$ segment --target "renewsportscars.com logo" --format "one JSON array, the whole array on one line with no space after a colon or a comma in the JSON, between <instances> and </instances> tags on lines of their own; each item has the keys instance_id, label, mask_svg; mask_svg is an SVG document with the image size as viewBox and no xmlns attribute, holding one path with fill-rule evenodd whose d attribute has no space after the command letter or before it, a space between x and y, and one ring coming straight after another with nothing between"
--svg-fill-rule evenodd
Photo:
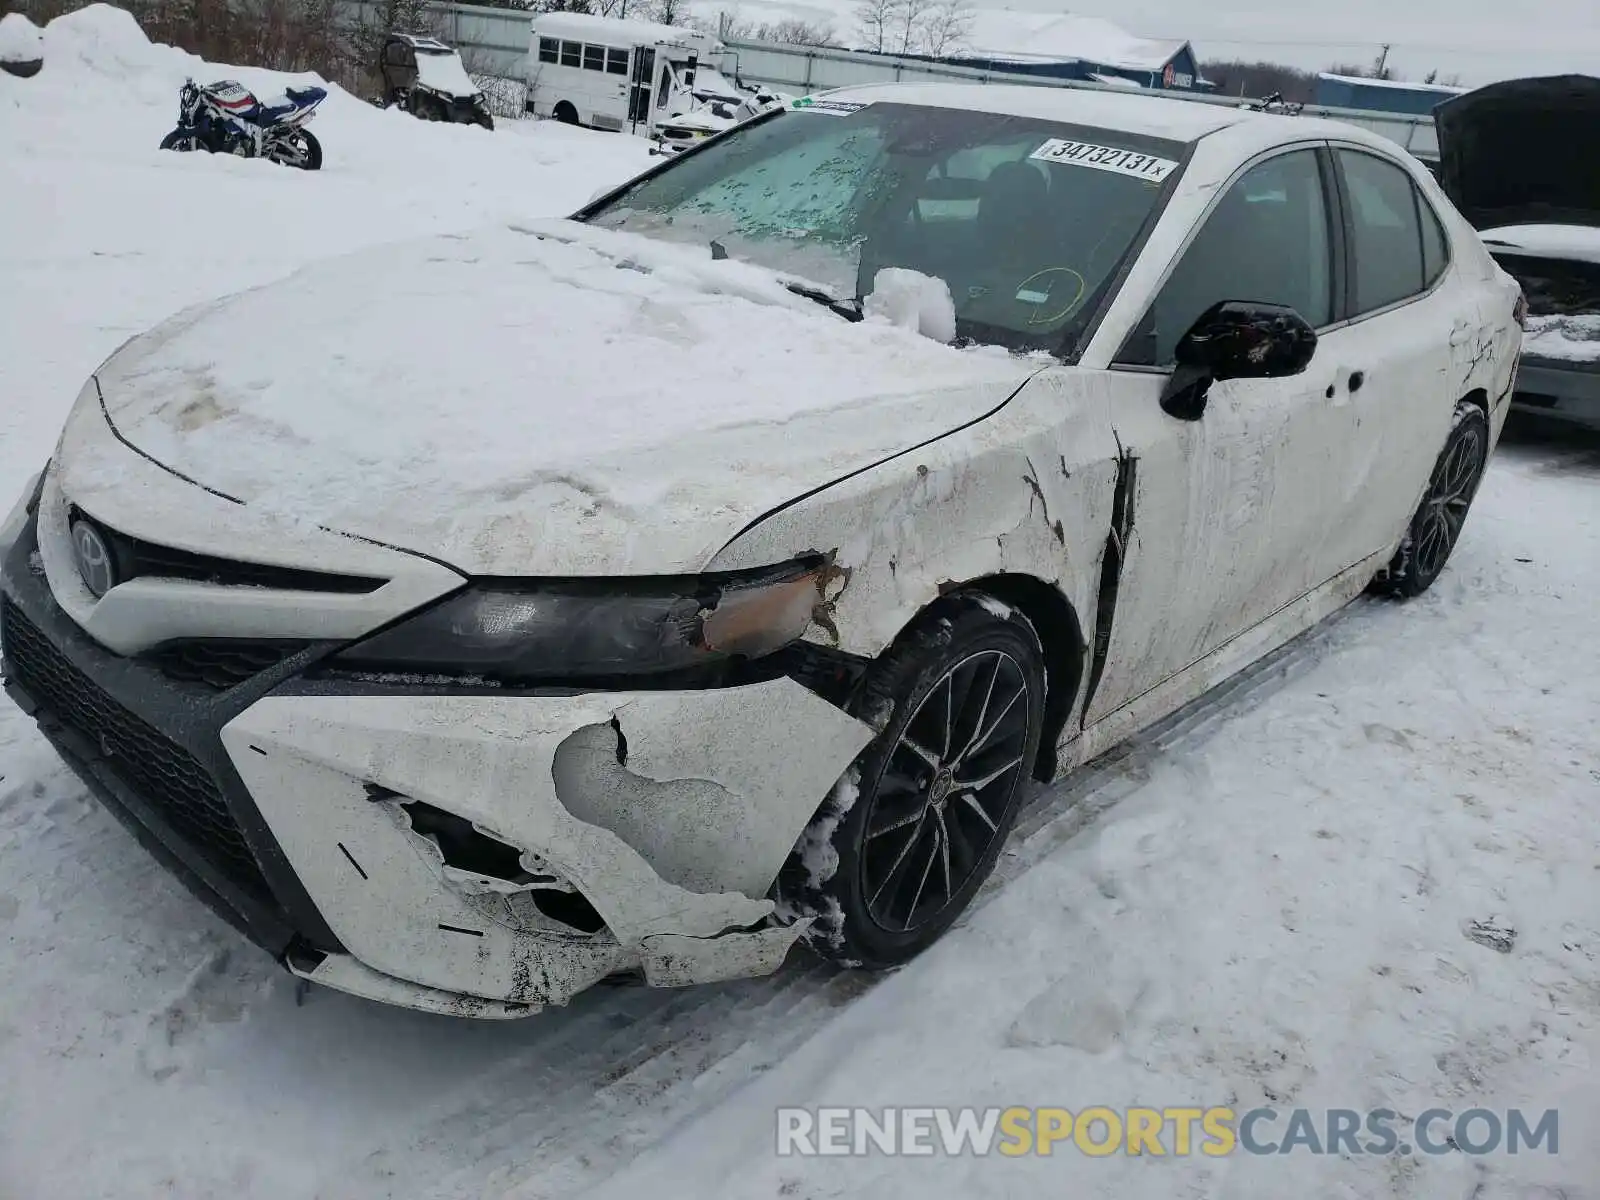
<instances>
[{"instance_id":1,"label":"renewsportscars.com logo","mask_svg":"<svg viewBox=\"0 0 1600 1200\"><path fill-rule=\"evenodd\" d=\"M1559 1153L1559 1111L1427 1109L1413 1118L1388 1109L1253 1109L1240 1113L1226 1107L1090 1107L1075 1112L1061 1107L1013 1108L861 1107L780 1108L777 1112L777 1153L781 1156L1050 1156L1059 1150L1094 1157L1125 1155L1220 1157L1240 1153L1255 1155L1399 1155Z\"/></svg>"}]
</instances>

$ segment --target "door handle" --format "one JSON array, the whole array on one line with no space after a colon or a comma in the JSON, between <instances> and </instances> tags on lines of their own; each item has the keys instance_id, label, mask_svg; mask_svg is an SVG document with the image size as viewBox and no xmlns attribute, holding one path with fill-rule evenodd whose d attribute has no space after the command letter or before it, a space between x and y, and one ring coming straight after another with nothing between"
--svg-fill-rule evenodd
<instances>
[{"instance_id":1,"label":"door handle","mask_svg":"<svg viewBox=\"0 0 1600 1200\"><path fill-rule=\"evenodd\" d=\"M1352 393L1359 391L1363 387L1365 380L1365 373L1361 371L1355 371L1350 374L1348 385L1348 390Z\"/></svg>"}]
</instances>

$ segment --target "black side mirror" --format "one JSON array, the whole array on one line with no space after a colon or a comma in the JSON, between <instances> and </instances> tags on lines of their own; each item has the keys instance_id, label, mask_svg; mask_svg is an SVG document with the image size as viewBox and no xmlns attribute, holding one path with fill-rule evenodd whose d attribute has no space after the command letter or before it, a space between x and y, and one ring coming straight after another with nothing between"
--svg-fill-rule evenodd
<instances>
[{"instance_id":1,"label":"black side mirror","mask_svg":"<svg viewBox=\"0 0 1600 1200\"><path fill-rule=\"evenodd\" d=\"M1282 378L1302 373L1312 360L1318 341L1315 331L1292 307L1260 303L1224 301L1206 311L1176 345L1176 368L1161 396L1161 405L1168 414L1183 420L1197 420L1203 413L1211 383L1240 378Z\"/></svg>"}]
</instances>

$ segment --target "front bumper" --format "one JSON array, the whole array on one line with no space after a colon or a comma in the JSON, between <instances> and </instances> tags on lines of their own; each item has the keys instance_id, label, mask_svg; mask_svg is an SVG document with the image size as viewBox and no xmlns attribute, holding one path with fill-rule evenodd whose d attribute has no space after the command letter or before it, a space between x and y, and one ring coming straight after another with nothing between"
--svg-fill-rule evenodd
<instances>
[{"instance_id":1,"label":"front bumper","mask_svg":"<svg viewBox=\"0 0 1600 1200\"><path fill-rule=\"evenodd\" d=\"M88 636L56 601L37 554L36 524L31 517L0 566L7 690L97 796L217 911L299 975L378 1000L464 1015L515 1016L559 1003L608 975L632 971L661 986L767 973L779 965L803 928L770 924L769 885L830 787L874 732L788 677L724 690L570 694L448 693L367 681L307 679L306 673L336 645L322 640L225 691L168 677L147 660L115 654ZM512 849L523 871L514 879L485 876L446 839L418 832L423 812L444 814ZM573 925L562 908L541 903L557 892L598 919Z\"/></svg>"}]
</instances>

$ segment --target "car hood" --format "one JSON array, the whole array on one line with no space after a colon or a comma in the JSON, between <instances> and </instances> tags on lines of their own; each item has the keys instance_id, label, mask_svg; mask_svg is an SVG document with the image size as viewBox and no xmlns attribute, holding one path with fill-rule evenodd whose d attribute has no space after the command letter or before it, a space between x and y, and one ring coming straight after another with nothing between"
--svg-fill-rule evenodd
<instances>
[{"instance_id":1,"label":"car hood","mask_svg":"<svg viewBox=\"0 0 1600 1200\"><path fill-rule=\"evenodd\" d=\"M1530 224L1600 225L1600 78L1580 75L1513 80L1491 85L1449 100L1434 110L1441 155L1440 184L1463 215L1478 229Z\"/></svg>"},{"instance_id":2,"label":"car hood","mask_svg":"<svg viewBox=\"0 0 1600 1200\"><path fill-rule=\"evenodd\" d=\"M687 248L562 221L498 228L373 249L306 268L282 281L186 311L124 347L96 373L100 396L114 436L188 480L275 518L303 522L425 554L476 575L631 575L696 571L750 523L799 496L982 418L1012 396L1040 363L989 350L960 351L888 324L850 323L785 289L774 274Z\"/></svg>"}]
</instances>

